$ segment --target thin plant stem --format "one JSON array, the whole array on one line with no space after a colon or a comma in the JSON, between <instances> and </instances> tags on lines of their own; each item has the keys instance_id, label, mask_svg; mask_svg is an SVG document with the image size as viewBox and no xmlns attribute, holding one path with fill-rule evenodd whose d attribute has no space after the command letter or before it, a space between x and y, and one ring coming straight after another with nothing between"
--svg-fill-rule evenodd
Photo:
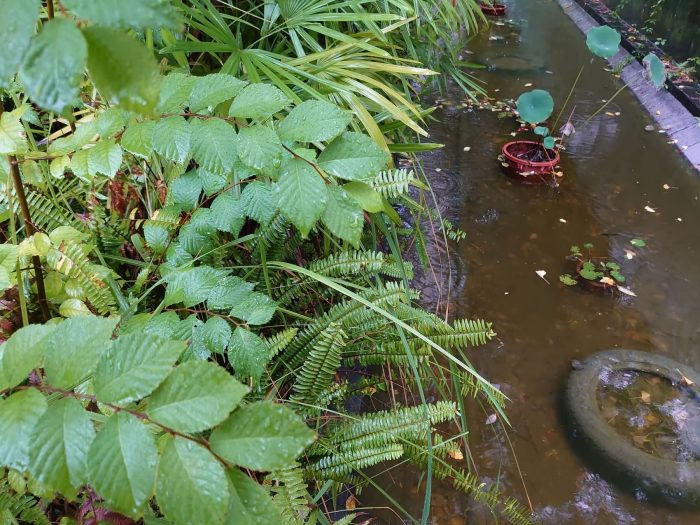
<instances>
[{"instance_id":1,"label":"thin plant stem","mask_svg":"<svg viewBox=\"0 0 700 525\"><path fill-rule=\"evenodd\" d=\"M567 96L564 103L559 112L552 127L552 133L555 130L560 118L569 102L572 95L576 87L584 69L584 66L581 66L576 78Z\"/></svg>"},{"instance_id":2,"label":"thin plant stem","mask_svg":"<svg viewBox=\"0 0 700 525\"><path fill-rule=\"evenodd\" d=\"M46 3L47 16L49 20L53 19L54 17L54 9L53 0L47 0Z\"/></svg>"},{"instance_id":3,"label":"thin plant stem","mask_svg":"<svg viewBox=\"0 0 700 525\"><path fill-rule=\"evenodd\" d=\"M9 156L10 174L25 225L27 237L33 235L36 231L32 222L30 213L19 169L14 156ZM45 322L49 320L50 316L44 283L42 266L39 256L34 255L32 259L35 274L37 289L38 302Z\"/></svg>"},{"instance_id":4,"label":"thin plant stem","mask_svg":"<svg viewBox=\"0 0 700 525\"><path fill-rule=\"evenodd\" d=\"M606 102L597 110L586 119L582 125L580 129L583 129L589 122L609 105L624 89L628 87L628 84L626 83L615 92L610 99Z\"/></svg>"}]
</instances>

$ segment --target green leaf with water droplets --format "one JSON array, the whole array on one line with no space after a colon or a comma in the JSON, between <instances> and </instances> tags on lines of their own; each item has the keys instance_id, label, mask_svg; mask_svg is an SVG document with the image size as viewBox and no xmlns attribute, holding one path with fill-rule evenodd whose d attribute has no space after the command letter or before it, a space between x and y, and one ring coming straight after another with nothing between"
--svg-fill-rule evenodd
<instances>
[{"instance_id":1,"label":"green leaf with water droplets","mask_svg":"<svg viewBox=\"0 0 700 525\"><path fill-rule=\"evenodd\" d=\"M97 366L94 381L96 398L102 402L123 405L143 398L150 394L170 373L174 364L185 349L185 342L169 340L147 334L139 333L124 335L111 342Z\"/></svg>"},{"instance_id":2,"label":"green leaf with water droplets","mask_svg":"<svg viewBox=\"0 0 700 525\"><path fill-rule=\"evenodd\" d=\"M155 482L158 453L152 433L134 416L125 412L119 412L108 419L93 442L88 455L88 467L90 484L106 501L112 509L136 519L142 515L145 503L151 498Z\"/></svg>"},{"instance_id":3,"label":"green leaf with water droplets","mask_svg":"<svg viewBox=\"0 0 700 525\"><path fill-rule=\"evenodd\" d=\"M279 523L283 521L267 490L262 486L238 469L234 468L228 471L229 489L231 496L228 515L226 519L226 525L270 525Z\"/></svg>"},{"instance_id":4,"label":"green leaf with water droplets","mask_svg":"<svg viewBox=\"0 0 700 525\"><path fill-rule=\"evenodd\" d=\"M261 125L256 125L240 129L238 137L239 157L242 163L255 171L270 175L273 171L279 167L281 161L283 149L280 140L275 131L268 127Z\"/></svg>"},{"instance_id":5,"label":"green leaf with water droplets","mask_svg":"<svg viewBox=\"0 0 700 525\"><path fill-rule=\"evenodd\" d=\"M93 147L89 149L87 161L88 169L90 175L102 174L110 178L114 178L122 162L123 153L122 148L111 139L106 140L101 140Z\"/></svg>"},{"instance_id":6,"label":"green leaf with water droplets","mask_svg":"<svg viewBox=\"0 0 700 525\"><path fill-rule=\"evenodd\" d=\"M158 121L154 128L152 140L154 150L169 160L179 163L183 163L189 157L191 138L191 129L187 121L182 116L171 116Z\"/></svg>"},{"instance_id":7,"label":"green leaf with water droplets","mask_svg":"<svg viewBox=\"0 0 700 525\"><path fill-rule=\"evenodd\" d=\"M233 127L225 121L218 119L192 119L189 124L191 129L192 155L199 166L215 174L226 175L232 170L237 157L237 136Z\"/></svg>"},{"instance_id":8,"label":"green leaf with water droplets","mask_svg":"<svg viewBox=\"0 0 700 525\"><path fill-rule=\"evenodd\" d=\"M270 84L255 83L247 86L238 94L232 103L229 110L229 115L240 118L267 118L289 106L291 101L280 89Z\"/></svg>"},{"instance_id":9,"label":"green leaf with water droplets","mask_svg":"<svg viewBox=\"0 0 700 525\"><path fill-rule=\"evenodd\" d=\"M296 158L285 160L282 167L282 173L275 189L279 208L301 232L302 236L306 237L322 214L328 199L326 186L322 178L306 161Z\"/></svg>"},{"instance_id":10,"label":"green leaf with water droplets","mask_svg":"<svg viewBox=\"0 0 700 525\"><path fill-rule=\"evenodd\" d=\"M62 0L62 4L75 16L106 27L140 30L151 28L167 27L177 30L181 24L174 6L168 0Z\"/></svg>"},{"instance_id":11,"label":"green leaf with water droplets","mask_svg":"<svg viewBox=\"0 0 700 525\"><path fill-rule=\"evenodd\" d=\"M127 127L122 136L120 143L123 149L142 159L148 159L152 153L153 147L153 134L155 126L155 121L146 121L133 124Z\"/></svg>"},{"instance_id":12,"label":"green leaf with water droplets","mask_svg":"<svg viewBox=\"0 0 700 525\"><path fill-rule=\"evenodd\" d=\"M167 519L178 525L193 525L200 524L215 525L223 523L228 509L230 496L226 474L223 467L209 451L201 445L179 436L167 436L158 468L156 488L156 499L160 509Z\"/></svg>"},{"instance_id":13,"label":"green leaf with water droplets","mask_svg":"<svg viewBox=\"0 0 700 525\"><path fill-rule=\"evenodd\" d=\"M351 117L336 106L326 101L313 100L303 102L294 108L281 123L279 129L279 136L283 141L306 142L328 141L342 133L350 122Z\"/></svg>"},{"instance_id":14,"label":"green leaf with water droplets","mask_svg":"<svg viewBox=\"0 0 700 525\"><path fill-rule=\"evenodd\" d=\"M178 366L156 390L149 400L147 411L151 419L181 432L199 432L212 427L223 421L238 404L248 390L224 369L215 363L203 361L189 361Z\"/></svg>"},{"instance_id":15,"label":"green leaf with water droplets","mask_svg":"<svg viewBox=\"0 0 700 525\"><path fill-rule=\"evenodd\" d=\"M308 428L301 418L290 409L270 401L263 401L250 404L235 411L221 426L214 430L210 438L212 449L223 458L236 465L260 471L276 470L293 465L295 460L314 439L314 432Z\"/></svg>"},{"instance_id":16,"label":"green leaf with water droplets","mask_svg":"<svg viewBox=\"0 0 700 525\"><path fill-rule=\"evenodd\" d=\"M387 163L390 159L389 154L380 148L375 141L366 135L355 132L346 132L327 146L318 158L319 165L328 173L340 178L348 180L367 180L373 178Z\"/></svg>"},{"instance_id":17,"label":"green leaf with water droplets","mask_svg":"<svg viewBox=\"0 0 700 525\"><path fill-rule=\"evenodd\" d=\"M12 468L22 472L27 470L29 462L29 444L31 432L47 408L47 403L45 397L37 389L32 388L16 392L7 398L0 401L0 442L0 466Z\"/></svg>"},{"instance_id":18,"label":"green leaf with water droplets","mask_svg":"<svg viewBox=\"0 0 700 525\"><path fill-rule=\"evenodd\" d=\"M228 344L228 356L229 362L233 368L237 377L242 381L247 382L249 378L253 379L254 384L258 383L270 359L266 343L257 335L239 326L233 333Z\"/></svg>"},{"instance_id":19,"label":"green leaf with water droplets","mask_svg":"<svg viewBox=\"0 0 700 525\"><path fill-rule=\"evenodd\" d=\"M48 343L50 335L56 330L57 326L32 324L16 331L4 344L0 345L0 389L5 390L16 386L25 381L32 370L41 366L45 354L49 348Z\"/></svg>"},{"instance_id":20,"label":"green leaf with water droplets","mask_svg":"<svg viewBox=\"0 0 700 525\"><path fill-rule=\"evenodd\" d=\"M215 73L204 76L195 78L190 96L189 106L191 112L196 113L209 109L213 109L221 103L233 98L242 90L246 83L230 75L221 73Z\"/></svg>"},{"instance_id":21,"label":"green leaf with water droplets","mask_svg":"<svg viewBox=\"0 0 700 525\"><path fill-rule=\"evenodd\" d=\"M329 199L325 209L321 218L322 222L327 226L331 233L357 247L359 246L361 236L364 224L364 214L360 206L343 188L337 187L328 187L328 193Z\"/></svg>"}]
</instances>

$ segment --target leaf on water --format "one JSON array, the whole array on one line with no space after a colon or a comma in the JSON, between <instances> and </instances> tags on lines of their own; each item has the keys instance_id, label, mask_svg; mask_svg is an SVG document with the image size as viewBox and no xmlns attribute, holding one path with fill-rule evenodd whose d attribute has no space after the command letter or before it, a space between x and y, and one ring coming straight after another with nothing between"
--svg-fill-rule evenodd
<instances>
[{"instance_id":1,"label":"leaf on water","mask_svg":"<svg viewBox=\"0 0 700 525\"><path fill-rule=\"evenodd\" d=\"M454 449L456 450L452 450L449 452L449 456L453 459L457 460L461 460L464 459L464 455L460 449Z\"/></svg>"},{"instance_id":2,"label":"leaf on water","mask_svg":"<svg viewBox=\"0 0 700 525\"><path fill-rule=\"evenodd\" d=\"M570 122L572 121L567 121L560 129L560 133L564 136L569 136L575 133L576 131L574 125Z\"/></svg>"},{"instance_id":3,"label":"leaf on water","mask_svg":"<svg viewBox=\"0 0 700 525\"><path fill-rule=\"evenodd\" d=\"M680 373L681 377L681 382L686 386L691 386L695 383L693 381L688 378L678 370L676 370Z\"/></svg>"},{"instance_id":4,"label":"leaf on water","mask_svg":"<svg viewBox=\"0 0 700 525\"><path fill-rule=\"evenodd\" d=\"M631 244L636 247L644 247L646 246L646 242L642 239L636 238L630 240L630 244Z\"/></svg>"},{"instance_id":5,"label":"leaf on water","mask_svg":"<svg viewBox=\"0 0 700 525\"><path fill-rule=\"evenodd\" d=\"M644 210L650 213L656 213L656 210L653 208L649 206L645 206Z\"/></svg>"},{"instance_id":6,"label":"leaf on water","mask_svg":"<svg viewBox=\"0 0 700 525\"><path fill-rule=\"evenodd\" d=\"M564 284L568 286L573 286L579 283L569 274L563 274L565 275L560 275L559 280Z\"/></svg>"},{"instance_id":7,"label":"leaf on water","mask_svg":"<svg viewBox=\"0 0 700 525\"><path fill-rule=\"evenodd\" d=\"M538 270L537 269L536 274L546 282L549 284L549 282L545 277L547 273L546 271L542 270Z\"/></svg>"},{"instance_id":8,"label":"leaf on water","mask_svg":"<svg viewBox=\"0 0 700 525\"><path fill-rule=\"evenodd\" d=\"M611 286L615 284L615 282L612 278L608 277L604 277L600 279L600 282L605 284L607 285L611 285Z\"/></svg>"},{"instance_id":9,"label":"leaf on water","mask_svg":"<svg viewBox=\"0 0 700 525\"><path fill-rule=\"evenodd\" d=\"M625 249L625 257L630 260L634 258L637 254L633 251Z\"/></svg>"},{"instance_id":10,"label":"leaf on water","mask_svg":"<svg viewBox=\"0 0 700 525\"><path fill-rule=\"evenodd\" d=\"M485 424L489 425L493 424L497 421L497 417L496 414L492 414L488 416L485 422Z\"/></svg>"},{"instance_id":11,"label":"leaf on water","mask_svg":"<svg viewBox=\"0 0 700 525\"><path fill-rule=\"evenodd\" d=\"M640 396L640 398L644 403L649 404L651 403L651 397L650 393L645 391L641 391Z\"/></svg>"},{"instance_id":12,"label":"leaf on water","mask_svg":"<svg viewBox=\"0 0 700 525\"><path fill-rule=\"evenodd\" d=\"M621 292L627 295L635 297L638 295L629 289L623 286L617 285L617 289Z\"/></svg>"}]
</instances>

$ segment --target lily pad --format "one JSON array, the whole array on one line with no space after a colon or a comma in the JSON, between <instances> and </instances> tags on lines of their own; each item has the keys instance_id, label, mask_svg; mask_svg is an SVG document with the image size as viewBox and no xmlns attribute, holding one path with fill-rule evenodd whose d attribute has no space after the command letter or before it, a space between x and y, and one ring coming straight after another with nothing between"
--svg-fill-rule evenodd
<instances>
[{"instance_id":1,"label":"lily pad","mask_svg":"<svg viewBox=\"0 0 700 525\"><path fill-rule=\"evenodd\" d=\"M636 238L630 240L630 244L631 244L636 247L644 247L646 246L646 242L642 239Z\"/></svg>"},{"instance_id":2,"label":"lily pad","mask_svg":"<svg viewBox=\"0 0 700 525\"><path fill-rule=\"evenodd\" d=\"M547 127L543 126L538 126L534 129L534 133L537 135L545 137L549 135L549 130Z\"/></svg>"},{"instance_id":3,"label":"lily pad","mask_svg":"<svg viewBox=\"0 0 700 525\"><path fill-rule=\"evenodd\" d=\"M546 149L552 149L556 146L556 141L554 137L549 136L545 138L544 137L543 144Z\"/></svg>"},{"instance_id":4,"label":"lily pad","mask_svg":"<svg viewBox=\"0 0 700 525\"><path fill-rule=\"evenodd\" d=\"M661 60L653 53L650 53L644 57L643 62L649 78L652 83L656 88L660 88L665 82L667 76L665 66Z\"/></svg>"},{"instance_id":5,"label":"lily pad","mask_svg":"<svg viewBox=\"0 0 700 525\"><path fill-rule=\"evenodd\" d=\"M551 116L554 108L554 102L552 97L549 92L540 89L536 89L531 91L521 94L517 101L517 110L521 117L527 122L531 124L536 124L544 121Z\"/></svg>"},{"instance_id":6,"label":"lily pad","mask_svg":"<svg viewBox=\"0 0 700 525\"><path fill-rule=\"evenodd\" d=\"M588 32L586 42L590 51L596 55L603 58L610 58L614 56L618 53L621 40L621 36L619 32L608 26L605 25L594 28Z\"/></svg>"}]
</instances>

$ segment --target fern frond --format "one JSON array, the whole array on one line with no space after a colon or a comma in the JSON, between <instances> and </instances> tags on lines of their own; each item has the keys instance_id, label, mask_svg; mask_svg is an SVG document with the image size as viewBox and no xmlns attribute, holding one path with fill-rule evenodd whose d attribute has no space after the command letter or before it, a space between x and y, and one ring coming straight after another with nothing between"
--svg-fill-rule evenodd
<instances>
[{"instance_id":1,"label":"fern frond","mask_svg":"<svg viewBox=\"0 0 700 525\"><path fill-rule=\"evenodd\" d=\"M14 493L10 487L6 478L0 482L0 516L7 513L14 519L8 523L17 523L15 522L28 523L34 525L50 525L50 521L39 506L39 501L29 495L19 495Z\"/></svg>"},{"instance_id":2,"label":"fern frond","mask_svg":"<svg viewBox=\"0 0 700 525\"><path fill-rule=\"evenodd\" d=\"M273 358L287 347L298 333L298 328L291 327L280 331L269 337L264 339L264 341L267 346L270 358Z\"/></svg>"},{"instance_id":3,"label":"fern frond","mask_svg":"<svg viewBox=\"0 0 700 525\"><path fill-rule=\"evenodd\" d=\"M409 184L415 180L415 175L413 170L408 170L404 168L388 170L379 172L370 184L375 190L385 197L390 198L395 198L408 192L409 188Z\"/></svg>"},{"instance_id":4,"label":"fern frond","mask_svg":"<svg viewBox=\"0 0 700 525\"><path fill-rule=\"evenodd\" d=\"M105 315L114 311L115 299L107 283L102 280L80 245L70 241L66 241L47 255L47 262L49 267L62 274L77 281L85 292L87 300L99 314Z\"/></svg>"},{"instance_id":5,"label":"fern frond","mask_svg":"<svg viewBox=\"0 0 700 525\"><path fill-rule=\"evenodd\" d=\"M329 386L341 362L343 349L346 343L346 335L336 323L332 323L328 328L321 333L318 341L308 355L294 383L292 399L296 401L311 402L315 401L323 390Z\"/></svg>"},{"instance_id":6,"label":"fern frond","mask_svg":"<svg viewBox=\"0 0 700 525\"><path fill-rule=\"evenodd\" d=\"M470 397L474 398L483 392L483 386L475 379L473 375L462 372L458 372L458 378L460 385L460 393L463 398ZM500 409L505 409L506 397L500 390L494 388L489 391L492 395L493 401Z\"/></svg>"},{"instance_id":7,"label":"fern frond","mask_svg":"<svg viewBox=\"0 0 700 525\"><path fill-rule=\"evenodd\" d=\"M393 461L399 459L403 454L403 449L402 445L396 444L388 444L377 447L367 447L339 452L326 456L308 466L307 471L312 475L316 475L325 479L335 479L341 481L346 480L348 475L356 471L387 461Z\"/></svg>"},{"instance_id":8,"label":"fern frond","mask_svg":"<svg viewBox=\"0 0 700 525\"><path fill-rule=\"evenodd\" d=\"M283 519L283 525L300 525L304 523L309 511L310 499L304 477L304 470L297 464L285 469L273 472L267 478L273 482L272 491L274 493L273 502L278 509Z\"/></svg>"}]
</instances>

